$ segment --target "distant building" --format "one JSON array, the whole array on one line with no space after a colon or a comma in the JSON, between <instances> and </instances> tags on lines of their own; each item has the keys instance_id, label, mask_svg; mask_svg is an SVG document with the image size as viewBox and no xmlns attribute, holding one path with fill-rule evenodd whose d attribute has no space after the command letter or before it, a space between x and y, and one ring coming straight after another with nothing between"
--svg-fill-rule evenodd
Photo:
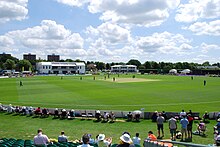
<instances>
[{"instance_id":1,"label":"distant building","mask_svg":"<svg viewBox=\"0 0 220 147\"><path fill-rule=\"evenodd\" d=\"M36 68L39 74L85 74L85 63L81 62L40 62L36 64L38 65L37 66Z\"/></svg>"},{"instance_id":2,"label":"distant building","mask_svg":"<svg viewBox=\"0 0 220 147\"><path fill-rule=\"evenodd\" d=\"M30 54L23 54L23 59L31 61L35 61L36 59L36 55L32 54L28 53Z\"/></svg>"},{"instance_id":3,"label":"distant building","mask_svg":"<svg viewBox=\"0 0 220 147\"><path fill-rule=\"evenodd\" d=\"M126 73L133 72L131 73L137 72L137 66L133 65L113 65L115 66L111 66L111 72L116 73Z\"/></svg>"},{"instance_id":4,"label":"distant building","mask_svg":"<svg viewBox=\"0 0 220 147\"><path fill-rule=\"evenodd\" d=\"M0 58L5 57L11 57L11 54L2 53L1 55L0 53Z\"/></svg>"},{"instance_id":5,"label":"distant building","mask_svg":"<svg viewBox=\"0 0 220 147\"><path fill-rule=\"evenodd\" d=\"M53 62L59 62L60 60L60 56L59 55L51 54L53 55L48 55L47 58L48 61Z\"/></svg>"}]
</instances>

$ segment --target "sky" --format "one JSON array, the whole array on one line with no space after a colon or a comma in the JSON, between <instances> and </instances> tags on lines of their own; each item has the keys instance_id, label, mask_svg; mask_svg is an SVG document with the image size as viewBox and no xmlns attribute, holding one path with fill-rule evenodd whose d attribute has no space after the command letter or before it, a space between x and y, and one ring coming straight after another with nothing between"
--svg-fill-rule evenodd
<instances>
[{"instance_id":1,"label":"sky","mask_svg":"<svg viewBox=\"0 0 220 147\"><path fill-rule=\"evenodd\" d=\"M139 60L142 64L147 61L166 62L189 62L202 63L208 61L212 63L220 62L220 0L0 0L0 53L9 53L18 58L23 60L23 54L36 54L37 58L47 59L47 55L55 54L60 55L60 59L78 59L86 61L98 61L107 63L114 62L127 62L131 59Z\"/></svg>"}]
</instances>

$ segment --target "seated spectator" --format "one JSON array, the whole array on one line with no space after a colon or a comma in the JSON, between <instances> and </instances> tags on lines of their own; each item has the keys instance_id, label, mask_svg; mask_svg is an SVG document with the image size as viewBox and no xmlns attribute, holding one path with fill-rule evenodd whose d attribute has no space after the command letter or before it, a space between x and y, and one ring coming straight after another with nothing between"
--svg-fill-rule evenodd
<instances>
[{"instance_id":1,"label":"seated spectator","mask_svg":"<svg viewBox=\"0 0 220 147\"><path fill-rule=\"evenodd\" d=\"M156 122L158 116L158 112L156 111L155 111L152 116L152 118L151 116L152 122Z\"/></svg>"},{"instance_id":2,"label":"seated spectator","mask_svg":"<svg viewBox=\"0 0 220 147\"><path fill-rule=\"evenodd\" d=\"M199 121L201 122L197 125L197 130L199 133L200 136L202 132L202 134L203 136L206 130L206 126L204 122L203 121Z\"/></svg>"},{"instance_id":3,"label":"seated spectator","mask_svg":"<svg viewBox=\"0 0 220 147\"><path fill-rule=\"evenodd\" d=\"M158 140L157 139L157 137L152 133L154 132L150 131L149 130L147 140L154 141Z\"/></svg>"},{"instance_id":4,"label":"seated spectator","mask_svg":"<svg viewBox=\"0 0 220 147\"><path fill-rule=\"evenodd\" d=\"M109 117L109 113L105 112L104 111L103 117L103 121L108 122Z\"/></svg>"},{"instance_id":5,"label":"seated spectator","mask_svg":"<svg viewBox=\"0 0 220 147\"><path fill-rule=\"evenodd\" d=\"M140 145L140 144L141 139L139 137L139 133L136 133L135 138L134 136L132 140L134 145Z\"/></svg>"},{"instance_id":6,"label":"seated spectator","mask_svg":"<svg viewBox=\"0 0 220 147\"><path fill-rule=\"evenodd\" d=\"M215 142L216 146L220 146L220 134L219 132L215 138Z\"/></svg>"},{"instance_id":7,"label":"seated spectator","mask_svg":"<svg viewBox=\"0 0 220 147\"><path fill-rule=\"evenodd\" d=\"M164 117L165 123L167 120L167 115L165 111L162 111L162 116Z\"/></svg>"},{"instance_id":8,"label":"seated spectator","mask_svg":"<svg viewBox=\"0 0 220 147\"><path fill-rule=\"evenodd\" d=\"M54 113L54 118L58 118L57 117L59 118L59 113L58 108L55 108Z\"/></svg>"},{"instance_id":9,"label":"seated spectator","mask_svg":"<svg viewBox=\"0 0 220 147\"><path fill-rule=\"evenodd\" d=\"M140 113L136 113L134 116L135 121L139 122L140 120Z\"/></svg>"},{"instance_id":10,"label":"seated spectator","mask_svg":"<svg viewBox=\"0 0 220 147\"><path fill-rule=\"evenodd\" d=\"M115 118L114 112L111 111L109 115L109 118L111 122L114 122Z\"/></svg>"},{"instance_id":11,"label":"seated spectator","mask_svg":"<svg viewBox=\"0 0 220 147\"><path fill-rule=\"evenodd\" d=\"M49 142L49 140L47 136L43 134L42 133L42 129L38 129L37 133L39 134L35 136L34 139L34 145L47 145Z\"/></svg>"},{"instance_id":12,"label":"seated spectator","mask_svg":"<svg viewBox=\"0 0 220 147\"><path fill-rule=\"evenodd\" d=\"M95 140L93 139L91 134L88 134L88 135L90 139L89 140L89 144L95 144Z\"/></svg>"},{"instance_id":13,"label":"seated spectator","mask_svg":"<svg viewBox=\"0 0 220 147\"><path fill-rule=\"evenodd\" d=\"M39 106L35 111L35 115L41 115L41 110Z\"/></svg>"},{"instance_id":14,"label":"seated spectator","mask_svg":"<svg viewBox=\"0 0 220 147\"><path fill-rule=\"evenodd\" d=\"M204 115L203 116L203 121L204 123L208 123L209 121L209 115L207 111L206 111Z\"/></svg>"},{"instance_id":15,"label":"seated spectator","mask_svg":"<svg viewBox=\"0 0 220 147\"><path fill-rule=\"evenodd\" d=\"M116 146L119 147L135 147L131 139L129 134L128 133L124 133L120 138L120 143Z\"/></svg>"},{"instance_id":16,"label":"seated spectator","mask_svg":"<svg viewBox=\"0 0 220 147\"><path fill-rule=\"evenodd\" d=\"M19 106L16 106L15 109L15 113L20 113L20 109Z\"/></svg>"},{"instance_id":17,"label":"seated spectator","mask_svg":"<svg viewBox=\"0 0 220 147\"><path fill-rule=\"evenodd\" d=\"M0 102L0 111L3 111L3 106Z\"/></svg>"},{"instance_id":18,"label":"seated spectator","mask_svg":"<svg viewBox=\"0 0 220 147\"><path fill-rule=\"evenodd\" d=\"M133 117L132 113L130 111L127 115L127 121L132 121Z\"/></svg>"},{"instance_id":19,"label":"seated spectator","mask_svg":"<svg viewBox=\"0 0 220 147\"><path fill-rule=\"evenodd\" d=\"M49 113L47 109L45 108L43 109L42 110L42 115L41 113L42 117L48 117L49 115Z\"/></svg>"},{"instance_id":20,"label":"seated spectator","mask_svg":"<svg viewBox=\"0 0 220 147\"><path fill-rule=\"evenodd\" d=\"M33 114L33 107L31 106L28 108L28 112L31 117Z\"/></svg>"},{"instance_id":21,"label":"seated spectator","mask_svg":"<svg viewBox=\"0 0 220 147\"><path fill-rule=\"evenodd\" d=\"M64 109L62 109L61 112L61 118L64 119L66 118L67 114L66 110Z\"/></svg>"},{"instance_id":22,"label":"seated spectator","mask_svg":"<svg viewBox=\"0 0 220 147\"><path fill-rule=\"evenodd\" d=\"M95 119L96 117L97 121L101 121L101 114L99 110L97 110L95 114Z\"/></svg>"},{"instance_id":23,"label":"seated spectator","mask_svg":"<svg viewBox=\"0 0 220 147\"><path fill-rule=\"evenodd\" d=\"M8 107L7 106L7 111L8 113L12 113L14 110L14 109L10 103Z\"/></svg>"},{"instance_id":24,"label":"seated spectator","mask_svg":"<svg viewBox=\"0 0 220 147\"><path fill-rule=\"evenodd\" d=\"M58 142L68 142L67 135L66 137L64 131L61 131L61 135L58 136Z\"/></svg>"},{"instance_id":25,"label":"seated spectator","mask_svg":"<svg viewBox=\"0 0 220 147\"><path fill-rule=\"evenodd\" d=\"M76 147L91 147L89 144L89 142L90 138L88 134L84 134L82 137L82 140L83 144Z\"/></svg>"},{"instance_id":26,"label":"seated spectator","mask_svg":"<svg viewBox=\"0 0 220 147\"><path fill-rule=\"evenodd\" d=\"M220 117L217 121L218 123L216 125L216 129L219 133L220 131Z\"/></svg>"},{"instance_id":27,"label":"seated spectator","mask_svg":"<svg viewBox=\"0 0 220 147\"><path fill-rule=\"evenodd\" d=\"M110 147L112 142L112 138L105 138L105 135L103 134L99 134L97 138L97 145L100 147Z\"/></svg>"},{"instance_id":28,"label":"seated spectator","mask_svg":"<svg viewBox=\"0 0 220 147\"><path fill-rule=\"evenodd\" d=\"M72 108L68 113L68 119L70 119L75 118L75 112Z\"/></svg>"}]
</instances>

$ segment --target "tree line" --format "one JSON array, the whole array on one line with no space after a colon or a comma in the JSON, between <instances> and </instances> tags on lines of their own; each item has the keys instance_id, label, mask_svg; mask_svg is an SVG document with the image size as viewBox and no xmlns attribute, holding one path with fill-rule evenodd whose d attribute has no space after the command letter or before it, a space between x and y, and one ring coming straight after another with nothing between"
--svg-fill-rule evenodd
<instances>
[{"instance_id":1,"label":"tree line","mask_svg":"<svg viewBox=\"0 0 220 147\"><path fill-rule=\"evenodd\" d=\"M192 70L197 68L199 66L215 66L219 68L220 68L220 63L217 63L211 64L207 61L201 64L190 62L192 63L184 62L176 62L178 63L164 62L146 61L146 62L142 64L140 61L133 59L129 60L127 63L121 62L115 62L107 63L96 61L84 61L77 59L78 60L67 59L65 60L60 60L60 62L84 62L86 65L86 67L93 64L97 70L102 70L100 71L106 70L110 70L112 65L136 65L139 70L139 71L143 71L145 72L150 70L153 71L166 72L170 70L171 69L178 69L176 70L188 69ZM7 55L5 56L1 56L0 59L0 69L5 70L13 70L20 71L29 70L36 71L35 66L37 62L42 62L42 61L46 62L46 60L39 59L37 60L32 61L26 60L20 60L12 56Z\"/></svg>"}]
</instances>

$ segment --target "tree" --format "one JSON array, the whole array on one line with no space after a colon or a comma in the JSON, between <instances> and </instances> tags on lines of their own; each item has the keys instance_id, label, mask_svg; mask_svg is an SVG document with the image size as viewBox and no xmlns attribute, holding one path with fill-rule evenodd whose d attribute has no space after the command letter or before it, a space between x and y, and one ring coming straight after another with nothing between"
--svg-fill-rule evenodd
<instances>
[{"instance_id":1,"label":"tree","mask_svg":"<svg viewBox=\"0 0 220 147\"><path fill-rule=\"evenodd\" d=\"M111 67L109 63L106 64L106 69L109 70L111 69Z\"/></svg>"},{"instance_id":2,"label":"tree","mask_svg":"<svg viewBox=\"0 0 220 147\"><path fill-rule=\"evenodd\" d=\"M27 70L32 69L32 67L31 63L27 60L20 60L17 64L17 66L20 71L25 70L29 71Z\"/></svg>"},{"instance_id":3,"label":"tree","mask_svg":"<svg viewBox=\"0 0 220 147\"><path fill-rule=\"evenodd\" d=\"M142 66L141 65L140 61L134 59L130 59L132 60L128 61L127 65L136 65L138 69L140 67L138 66Z\"/></svg>"},{"instance_id":4,"label":"tree","mask_svg":"<svg viewBox=\"0 0 220 147\"><path fill-rule=\"evenodd\" d=\"M210 64L207 60L206 62L202 63L202 66L210 66Z\"/></svg>"},{"instance_id":5,"label":"tree","mask_svg":"<svg viewBox=\"0 0 220 147\"><path fill-rule=\"evenodd\" d=\"M3 64L5 68L5 69L10 70L15 69L16 66L14 61L10 59L7 59L5 63Z\"/></svg>"},{"instance_id":6,"label":"tree","mask_svg":"<svg viewBox=\"0 0 220 147\"><path fill-rule=\"evenodd\" d=\"M144 64L145 69L152 69L151 63L148 61L147 60Z\"/></svg>"},{"instance_id":7,"label":"tree","mask_svg":"<svg viewBox=\"0 0 220 147\"><path fill-rule=\"evenodd\" d=\"M95 65L96 63L97 67L98 70L102 70L106 68L106 67L105 63L101 62L96 62Z\"/></svg>"}]
</instances>

